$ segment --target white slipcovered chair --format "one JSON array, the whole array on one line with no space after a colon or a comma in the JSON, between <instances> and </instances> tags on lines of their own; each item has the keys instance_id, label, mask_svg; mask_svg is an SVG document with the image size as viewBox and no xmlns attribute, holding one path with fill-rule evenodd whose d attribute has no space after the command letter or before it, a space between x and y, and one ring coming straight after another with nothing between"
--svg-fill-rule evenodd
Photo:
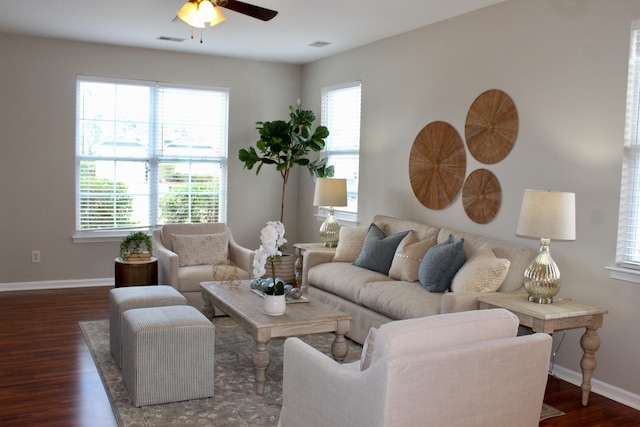
<instances>
[{"instance_id":1,"label":"white slipcovered chair","mask_svg":"<svg viewBox=\"0 0 640 427\"><path fill-rule=\"evenodd\" d=\"M202 310L202 299L200 287L201 282L214 280L213 268L216 264L216 279L221 280L236 272L240 279L247 279L251 278L254 251L240 246L233 238L231 231L225 223L194 223L190 224L165 224L160 228L153 230L153 254L158 260L158 275L160 283L172 286L185 296L191 305ZM230 261L233 263L225 265L225 261Z\"/></svg>"},{"instance_id":2,"label":"white slipcovered chair","mask_svg":"<svg viewBox=\"0 0 640 427\"><path fill-rule=\"evenodd\" d=\"M283 401L278 427L315 427L338 426L361 427L432 426L460 427L479 426L538 426L547 378L552 340L547 334L516 336L519 322L516 316L502 309L447 314L390 322L371 332L366 340L361 361L342 365L297 338L286 339L284 355Z\"/></svg>"}]
</instances>

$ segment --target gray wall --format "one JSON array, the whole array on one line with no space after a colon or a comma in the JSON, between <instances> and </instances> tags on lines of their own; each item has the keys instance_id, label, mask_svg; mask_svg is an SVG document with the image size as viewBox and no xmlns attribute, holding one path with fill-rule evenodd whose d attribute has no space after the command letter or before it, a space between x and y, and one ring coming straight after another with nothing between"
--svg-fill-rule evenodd
<instances>
[{"instance_id":1,"label":"gray wall","mask_svg":"<svg viewBox=\"0 0 640 427\"><path fill-rule=\"evenodd\" d=\"M630 22L640 18L640 2L636 0L597 1L513 0L303 66L302 85L306 105L319 109L321 87L355 80L362 80L362 117L359 221L366 226L377 213L445 225L526 245L537 249L537 242L514 236L523 190L529 188L576 192L577 206L577 241L552 243L551 250L564 278L560 296L609 309L601 333L602 345L596 356L598 364L594 379L640 395L640 375L636 368L640 345L636 324L640 325L640 284L612 280L604 267L614 262L616 238L625 110ZM479 94L488 89L501 89L511 96L519 111L520 129L515 147L505 160L495 165L481 165L468 154L467 173L484 166L498 176L503 192L502 205L496 219L485 225L477 225L466 217L460 198L439 212L423 207L412 192L408 174L409 153L416 134L427 124L438 119L451 123L464 138L464 123L469 106ZM317 240L318 222L313 216L311 183L300 182L299 238L308 241ZM580 330L569 331L556 357L557 365L580 373ZM599 391L617 392L602 385Z\"/></svg>"},{"instance_id":2,"label":"gray wall","mask_svg":"<svg viewBox=\"0 0 640 427\"><path fill-rule=\"evenodd\" d=\"M228 222L239 242L250 247L258 247L260 227L268 220L279 217L281 179L275 170L263 170L258 180L253 171L244 170L237 157L238 150L257 141L256 121L288 118L288 105L293 105L300 94L300 66L138 49L7 35L0 35L0 182L0 236L0 283L71 280L113 277L114 259L118 254L118 242L102 243L73 243L75 190L75 83L77 74L94 75L226 87L230 89L228 201ZM288 194L289 210L285 218L290 237L295 240L296 219L295 214L295 180ZM41 264L31 264L31 250L41 250Z\"/></svg>"}]
</instances>

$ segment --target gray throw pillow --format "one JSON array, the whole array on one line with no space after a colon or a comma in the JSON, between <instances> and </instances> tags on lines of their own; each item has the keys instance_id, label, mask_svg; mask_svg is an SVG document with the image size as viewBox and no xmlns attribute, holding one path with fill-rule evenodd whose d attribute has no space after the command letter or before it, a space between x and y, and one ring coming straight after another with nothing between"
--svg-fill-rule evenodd
<instances>
[{"instance_id":1,"label":"gray throw pillow","mask_svg":"<svg viewBox=\"0 0 640 427\"><path fill-rule=\"evenodd\" d=\"M358 257L353 263L354 265L388 275L397 247L404 237L408 234L409 230L388 236L379 227L372 223L369 228L361 251Z\"/></svg>"},{"instance_id":2,"label":"gray throw pillow","mask_svg":"<svg viewBox=\"0 0 640 427\"><path fill-rule=\"evenodd\" d=\"M466 261L466 254L464 250L464 238L455 243L451 234L448 241L442 243L434 246L429 249L423 258L420 265L418 274L420 283L424 287L431 292L444 292L449 290L454 276Z\"/></svg>"}]
</instances>

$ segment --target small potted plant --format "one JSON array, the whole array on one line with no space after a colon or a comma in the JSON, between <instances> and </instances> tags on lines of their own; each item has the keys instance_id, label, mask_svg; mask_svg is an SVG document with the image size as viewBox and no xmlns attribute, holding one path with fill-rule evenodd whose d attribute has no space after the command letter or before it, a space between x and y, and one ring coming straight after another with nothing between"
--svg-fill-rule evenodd
<instances>
[{"instance_id":1,"label":"small potted plant","mask_svg":"<svg viewBox=\"0 0 640 427\"><path fill-rule=\"evenodd\" d=\"M127 262L146 261L150 261L152 254L152 245L151 240L145 232L138 231L131 233L123 239L120 245L120 259Z\"/></svg>"}]
</instances>

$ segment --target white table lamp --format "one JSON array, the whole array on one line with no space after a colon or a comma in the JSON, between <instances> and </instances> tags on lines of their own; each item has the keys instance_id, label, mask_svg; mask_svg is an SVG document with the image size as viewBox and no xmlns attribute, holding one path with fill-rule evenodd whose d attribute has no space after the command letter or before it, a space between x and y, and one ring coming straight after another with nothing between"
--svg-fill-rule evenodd
<instances>
[{"instance_id":1,"label":"white table lamp","mask_svg":"<svg viewBox=\"0 0 640 427\"><path fill-rule=\"evenodd\" d=\"M329 214L321 226L319 231L321 240L325 247L336 247L338 242L340 226L334 215L334 207L338 207L347 206L347 190L346 179L330 178L317 178L315 183L314 206L327 206L329 210Z\"/></svg>"},{"instance_id":2,"label":"white table lamp","mask_svg":"<svg viewBox=\"0 0 640 427\"><path fill-rule=\"evenodd\" d=\"M553 297L559 292L561 284L560 272L549 251L550 240L557 240L570 241L576 239L575 215L575 193L525 189L516 234L520 236L540 238L540 250L538 254L524 272L524 285L529 295L529 301L541 303L553 303Z\"/></svg>"}]
</instances>

